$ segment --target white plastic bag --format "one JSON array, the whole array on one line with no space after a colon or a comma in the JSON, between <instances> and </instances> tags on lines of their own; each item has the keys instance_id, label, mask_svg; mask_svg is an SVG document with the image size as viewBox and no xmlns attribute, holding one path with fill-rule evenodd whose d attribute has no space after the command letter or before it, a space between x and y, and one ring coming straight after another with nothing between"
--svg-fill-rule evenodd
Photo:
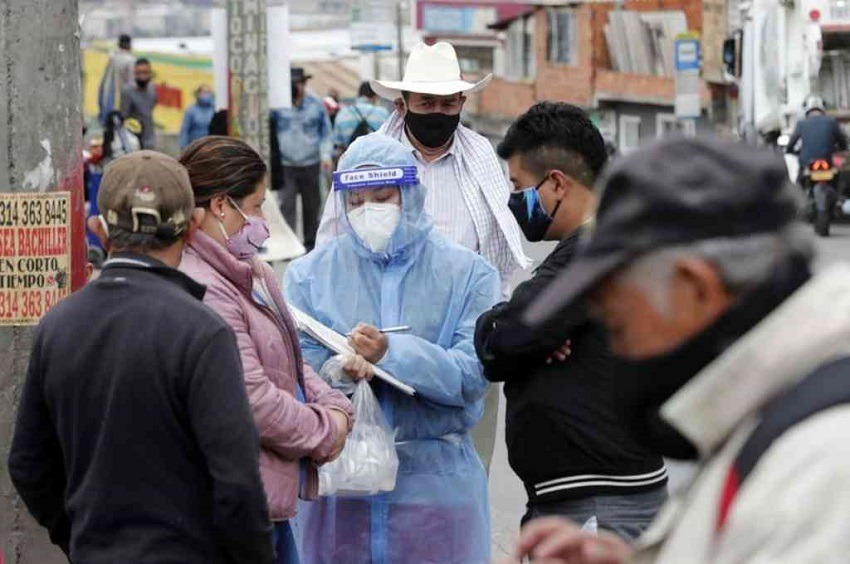
<instances>
[{"instance_id":1,"label":"white plastic bag","mask_svg":"<svg viewBox=\"0 0 850 564\"><path fill-rule=\"evenodd\" d=\"M598 521L596 515L593 515L585 522L580 531L592 535L598 535Z\"/></svg>"},{"instance_id":2,"label":"white plastic bag","mask_svg":"<svg viewBox=\"0 0 850 564\"><path fill-rule=\"evenodd\" d=\"M320 370L319 375L328 385L348 396L352 395L356 388L356 383L349 378L344 374L343 367L348 358L346 355L337 355L328 359L323 365Z\"/></svg>"},{"instance_id":3,"label":"white plastic bag","mask_svg":"<svg viewBox=\"0 0 850 564\"><path fill-rule=\"evenodd\" d=\"M356 386L352 400L355 422L351 433L339 458L331 463L321 466L319 470L319 495L354 496L374 495L380 492L394 491L395 487L399 461L394 445L395 434L388 425L378 402L368 382L362 379Z\"/></svg>"}]
</instances>

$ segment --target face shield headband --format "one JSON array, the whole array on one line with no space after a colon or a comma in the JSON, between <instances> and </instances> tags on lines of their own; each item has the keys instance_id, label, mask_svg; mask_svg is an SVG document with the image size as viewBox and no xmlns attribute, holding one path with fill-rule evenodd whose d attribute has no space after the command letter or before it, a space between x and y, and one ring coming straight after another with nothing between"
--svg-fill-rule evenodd
<instances>
[{"instance_id":1,"label":"face shield headband","mask_svg":"<svg viewBox=\"0 0 850 564\"><path fill-rule=\"evenodd\" d=\"M353 190L380 188L393 186L400 188L407 186L414 186L419 183L418 174L416 166L408 165L408 166L392 167L364 168L333 173L333 186L335 191L341 192Z\"/></svg>"}]
</instances>

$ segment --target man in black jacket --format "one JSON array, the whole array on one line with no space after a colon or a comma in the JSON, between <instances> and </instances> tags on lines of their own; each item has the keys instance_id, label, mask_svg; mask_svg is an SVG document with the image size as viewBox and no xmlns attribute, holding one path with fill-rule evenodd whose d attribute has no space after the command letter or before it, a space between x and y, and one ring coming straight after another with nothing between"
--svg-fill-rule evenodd
<instances>
[{"instance_id":1,"label":"man in black jacket","mask_svg":"<svg viewBox=\"0 0 850 564\"><path fill-rule=\"evenodd\" d=\"M205 288L176 270L185 241L202 216L195 209L187 172L173 158L143 150L117 159L105 172L97 202L104 215L89 224L100 234L111 254L99 279L60 303L45 316L36 332L9 460L10 477L31 513L74 563L261 563L273 561L270 523L258 467L259 441L244 389L240 359L235 339L225 322L200 302Z\"/></svg>"},{"instance_id":2,"label":"man in black jacket","mask_svg":"<svg viewBox=\"0 0 850 564\"><path fill-rule=\"evenodd\" d=\"M611 363L604 329L588 319L584 306L577 306L547 325L532 329L521 320L524 310L571 260L576 249L581 227L590 221L596 199L591 187L607 158L604 140L582 110L569 104L545 102L537 104L513 124L497 151L507 162L515 190L509 204L529 241L552 240L561 241L528 281L518 286L509 302L499 304L478 319L475 344L489 380L503 383L507 402L506 435L510 464L525 484L529 500L524 521L546 515L563 515L592 529L593 522L628 539L635 538L647 527L666 497L666 471L661 457L646 452L629 438L614 413Z\"/></svg>"}]
</instances>

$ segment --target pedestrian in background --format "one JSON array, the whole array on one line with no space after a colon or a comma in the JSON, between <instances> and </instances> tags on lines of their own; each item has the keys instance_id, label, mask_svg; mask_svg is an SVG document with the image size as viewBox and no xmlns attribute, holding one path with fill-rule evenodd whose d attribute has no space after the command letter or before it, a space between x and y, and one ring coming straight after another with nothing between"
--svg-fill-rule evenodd
<instances>
[{"instance_id":1,"label":"pedestrian in background","mask_svg":"<svg viewBox=\"0 0 850 564\"><path fill-rule=\"evenodd\" d=\"M356 102L343 108L337 116L333 133L333 144L338 158L353 141L359 137L377 131L389 116L387 109L379 105L379 98L367 80L360 85Z\"/></svg>"},{"instance_id":2,"label":"pedestrian in background","mask_svg":"<svg viewBox=\"0 0 850 564\"><path fill-rule=\"evenodd\" d=\"M337 203L346 218L346 233L291 264L286 273L285 289L290 303L343 335L351 332L349 343L358 355L349 358L344 371L350 379L372 378L371 365L377 365L417 391L413 398L374 378L371 383L390 428L394 428L399 465L395 490L371 497L325 497L304 506L299 522L306 562L431 562L467 564L488 562L491 542L486 474L471 442L470 431L481 418L487 383L475 354L473 336L475 319L499 298L499 274L478 255L447 240L432 229L431 219L423 212L426 187L417 181L414 156L401 143L376 132L356 140L340 161L341 171L388 167L385 186L347 187L341 176L334 186ZM303 354L314 370L321 371L334 354L302 334ZM410 332L387 335L377 329L397 325L409 325Z\"/></svg>"},{"instance_id":3,"label":"pedestrian in background","mask_svg":"<svg viewBox=\"0 0 850 564\"><path fill-rule=\"evenodd\" d=\"M280 209L288 224L295 230L296 224L296 201L300 194L302 204L304 245L308 251L314 247L321 212L320 175L323 169L327 172L331 172L331 136L332 130L329 118L321 99L307 91L306 85L311 76L306 74L303 68L293 66L291 70L292 92L292 107L287 109L273 109L271 118L276 128L277 146L280 155L281 169L281 186L272 188L280 189Z\"/></svg>"},{"instance_id":4,"label":"pedestrian in background","mask_svg":"<svg viewBox=\"0 0 850 564\"><path fill-rule=\"evenodd\" d=\"M593 306L608 328L614 357L614 379L618 413L637 442L668 457L698 461L696 480L674 496L634 551L611 534L585 535L566 521L541 519L528 525L516 554L555 563L650 562L663 563L840 562L850 553L850 444L847 440L850 412L850 266L840 264L812 275L812 242L807 229L796 222L798 202L783 161L775 152L708 139L675 139L641 150L616 162L606 175L595 231L566 272L547 289L529 312L530 322L561 316L562 306L591 291Z\"/></svg>"},{"instance_id":5,"label":"pedestrian in background","mask_svg":"<svg viewBox=\"0 0 850 564\"><path fill-rule=\"evenodd\" d=\"M133 119L125 119L121 112L115 111L109 114L104 130L103 145L103 166L105 166L121 156L142 149L140 136L141 132L139 121Z\"/></svg>"},{"instance_id":6,"label":"pedestrian in background","mask_svg":"<svg viewBox=\"0 0 850 564\"><path fill-rule=\"evenodd\" d=\"M186 109L181 128L179 142L181 150L186 148L190 144L196 140L209 134L210 126L212 120L215 113L214 93L209 85L201 85L195 92L196 103Z\"/></svg>"},{"instance_id":7,"label":"pedestrian in background","mask_svg":"<svg viewBox=\"0 0 850 564\"><path fill-rule=\"evenodd\" d=\"M545 325L530 327L522 319L525 310L574 258L582 230L593 214L597 199L593 186L607 159L605 144L599 132L582 110L566 103L542 102L532 107L510 127L497 152L507 162L514 191L509 204L529 242L548 240L560 242L528 281L518 286L510 300L499 304L478 319L475 344L489 381L505 382L506 410L506 438L510 464L524 483L529 501L523 522L547 515L564 515L581 525L595 521L597 528L615 532L628 541L636 538L649 526L666 497L666 471L661 457L644 449L630 437L614 411L614 386L611 360L604 328L589 319L586 305L580 302Z\"/></svg>"},{"instance_id":8,"label":"pedestrian in background","mask_svg":"<svg viewBox=\"0 0 850 564\"><path fill-rule=\"evenodd\" d=\"M242 381L239 354L233 334L223 320L200 302L205 288L176 270L186 241L200 222L186 171L173 158L143 150L117 159L105 171L97 201L103 215L88 221L110 253L101 275L48 312L37 327L9 458L9 475L27 507L72 562L267 563L272 559L270 524L258 468L259 442Z\"/></svg>"},{"instance_id":9,"label":"pedestrian in background","mask_svg":"<svg viewBox=\"0 0 850 564\"><path fill-rule=\"evenodd\" d=\"M111 53L98 89L98 121L104 126L107 122L107 116L112 112L120 109L121 96L125 88L132 86L134 79L134 68L136 57L132 51L132 41L130 35L122 34L118 41L118 48Z\"/></svg>"},{"instance_id":10,"label":"pedestrian in background","mask_svg":"<svg viewBox=\"0 0 850 564\"><path fill-rule=\"evenodd\" d=\"M156 145L156 137L153 116L153 112L157 102L156 90L152 82L153 74L150 62L147 58L141 58L136 61L134 68L134 83L125 87L123 91L121 105L121 112L125 119L133 118L141 124L141 144L143 149L154 149Z\"/></svg>"},{"instance_id":11,"label":"pedestrian in background","mask_svg":"<svg viewBox=\"0 0 850 564\"><path fill-rule=\"evenodd\" d=\"M257 256L269 234L261 208L266 195L266 166L261 157L244 142L233 138L212 136L196 141L183 152L180 161L188 170L197 206L207 211L205 218L184 252L181 270L208 288L203 301L225 319L235 333L241 356L246 388L261 442L259 467L267 493L278 564L298 563L298 556L289 520L295 516L298 497L313 499L318 495L317 465L331 461L340 454L352 423L351 403L341 393L330 389L302 359L297 330L270 267Z\"/></svg>"},{"instance_id":12,"label":"pedestrian in background","mask_svg":"<svg viewBox=\"0 0 850 564\"><path fill-rule=\"evenodd\" d=\"M329 118L332 128L335 124L337 115L343 107L338 89L330 88L328 92L327 96L322 100Z\"/></svg>"}]
</instances>

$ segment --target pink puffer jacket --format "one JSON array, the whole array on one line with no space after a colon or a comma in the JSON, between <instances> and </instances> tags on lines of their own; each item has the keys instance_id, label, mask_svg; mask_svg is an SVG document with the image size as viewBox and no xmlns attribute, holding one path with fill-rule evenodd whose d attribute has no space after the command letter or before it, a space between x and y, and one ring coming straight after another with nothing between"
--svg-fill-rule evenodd
<instances>
[{"instance_id":1,"label":"pink puffer jacket","mask_svg":"<svg viewBox=\"0 0 850 564\"><path fill-rule=\"evenodd\" d=\"M305 483L299 488L299 458L323 459L331 454L335 443L335 426L331 417L331 410L340 410L349 417L349 430L353 419L351 405L347 398L324 383L302 359L295 325L289 313L271 268L257 258L251 263L236 259L221 245L203 232L197 231L185 251L179 269L207 287L204 302L224 318L235 333L240 351L248 396L261 440L260 469L267 495L271 520L278 521L295 517L297 498L314 499L318 492L317 467L310 462ZM255 275L263 280L283 319L253 298L253 282ZM296 387L300 379L303 383L307 404L302 404L296 397Z\"/></svg>"}]
</instances>

